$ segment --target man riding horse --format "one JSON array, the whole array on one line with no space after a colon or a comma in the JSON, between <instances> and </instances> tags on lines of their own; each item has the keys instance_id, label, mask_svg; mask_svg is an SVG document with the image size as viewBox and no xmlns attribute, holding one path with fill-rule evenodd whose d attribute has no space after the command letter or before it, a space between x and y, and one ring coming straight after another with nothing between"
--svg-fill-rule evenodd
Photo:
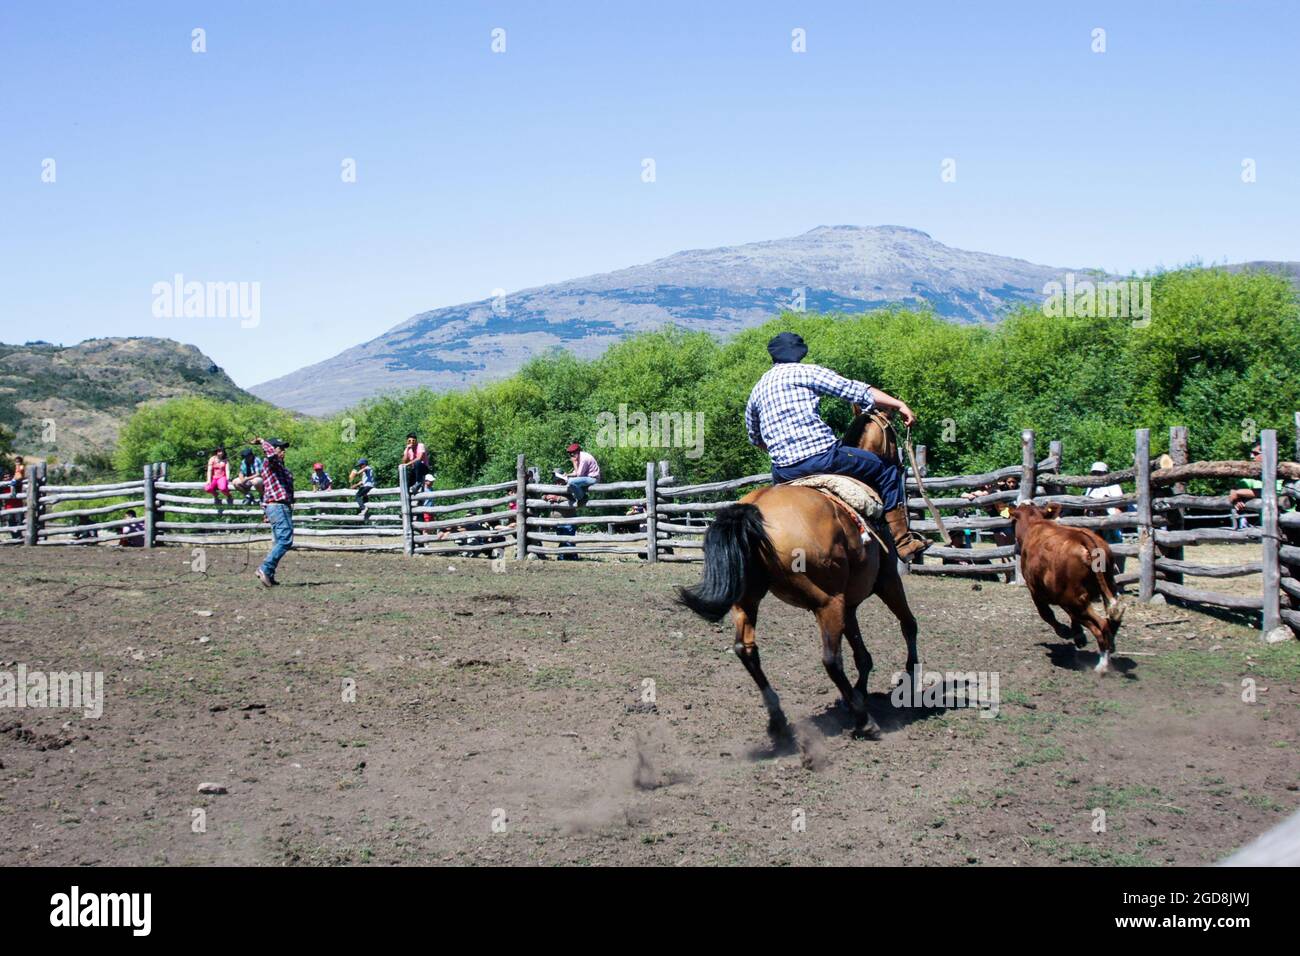
<instances>
[{"instance_id":1,"label":"man riding horse","mask_svg":"<svg viewBox=\"0 0 1300 956\"><path fill-rule=\"evenodd\" d=\"M867 412L876 407L897 412L909 427L916 419L909 405L867 384L847 379L822 366L801 363L808 350L802 338L793 332L782 332L769 341L768 350L774 363L753 388L746 407L745 420L750 442L768 452L771 458L773 482L777 484L816 474L843 474L866 483L878 492L886 510L885 517L899 558L907 563L926 549L929 541L909 530L904 473L900 462L882 457L870 451L844 446L818 414L818 405L823 395L845 399Z\"/></svg>"}]
</instances>

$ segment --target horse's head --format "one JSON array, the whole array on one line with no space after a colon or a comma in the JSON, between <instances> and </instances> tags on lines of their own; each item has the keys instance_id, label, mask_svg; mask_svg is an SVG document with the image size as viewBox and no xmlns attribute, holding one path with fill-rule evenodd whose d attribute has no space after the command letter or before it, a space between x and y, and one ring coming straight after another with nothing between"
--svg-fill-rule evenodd
<instances>
[{"instance_id":1,"label":"horse's head","mask_svg":"<svg viewBox=\"0 0 1300 956\"><path fill-rule=\"evenodd\" d=\"M877 408L865 413L856 403L852 407L854 414L854 419L842 438L844 445L872 452L888 460L898 460L898 452L892 425L894 411Z\"/></svg>"}]
</instances>

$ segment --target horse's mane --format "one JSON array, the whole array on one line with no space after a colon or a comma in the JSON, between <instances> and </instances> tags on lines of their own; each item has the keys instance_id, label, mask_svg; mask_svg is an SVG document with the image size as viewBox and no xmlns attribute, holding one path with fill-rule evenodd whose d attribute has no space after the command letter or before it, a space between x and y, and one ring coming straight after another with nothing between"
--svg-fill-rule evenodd
<instances>
[{"instance_id":1,"label":"horse's mane","mask_svg":"<svg viewBox=\"0 0 1300 956\"><path fill-rule=\"evenodd\" d=\"M845 447L856 448L861 440L863 434L871 419L869 413L858 413L842 437L842 442Z\"/></svg>"}]
</instances>

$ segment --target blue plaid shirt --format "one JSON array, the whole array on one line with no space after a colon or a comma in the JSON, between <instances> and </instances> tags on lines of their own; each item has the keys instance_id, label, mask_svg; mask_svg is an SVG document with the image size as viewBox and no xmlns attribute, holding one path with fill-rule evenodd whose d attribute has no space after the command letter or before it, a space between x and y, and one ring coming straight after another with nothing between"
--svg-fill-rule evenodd
<instances>
[{"instance_id":1,"label":"blue plaid shirt","mask_svg":"<svg viewBox=\"0 0 1300 956\"><path fill-rule=\"evenodd\" d=\"M875 406L869 385L847 379L821 366L797 363L777 363L763 375L753 388L746 407L745 418L750 443L765 445L774 465L786 467L825 451L837 441L836 436L820 417L818 410L821 395L841 398L858 405L866 412Z\"/></svg>"}]
</instances>

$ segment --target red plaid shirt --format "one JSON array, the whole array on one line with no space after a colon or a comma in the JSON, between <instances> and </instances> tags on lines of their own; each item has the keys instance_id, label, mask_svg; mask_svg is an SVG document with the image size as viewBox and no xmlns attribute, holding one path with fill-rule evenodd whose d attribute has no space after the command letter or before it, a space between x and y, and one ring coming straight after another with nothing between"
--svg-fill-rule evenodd
<instances>
[{"instance_id":1,"label":"red plaid shirt","mask_svg":"<svg viewBox=\"0 0 1300 956\"><path fill-rule=\"evenodd\" d=\"M275 447L264 440L261 442L264 452L261 473L264 483L262 491L262 504L280 503L293 504L293 477L279 456Z\"/></svg>"}]
</instances>

